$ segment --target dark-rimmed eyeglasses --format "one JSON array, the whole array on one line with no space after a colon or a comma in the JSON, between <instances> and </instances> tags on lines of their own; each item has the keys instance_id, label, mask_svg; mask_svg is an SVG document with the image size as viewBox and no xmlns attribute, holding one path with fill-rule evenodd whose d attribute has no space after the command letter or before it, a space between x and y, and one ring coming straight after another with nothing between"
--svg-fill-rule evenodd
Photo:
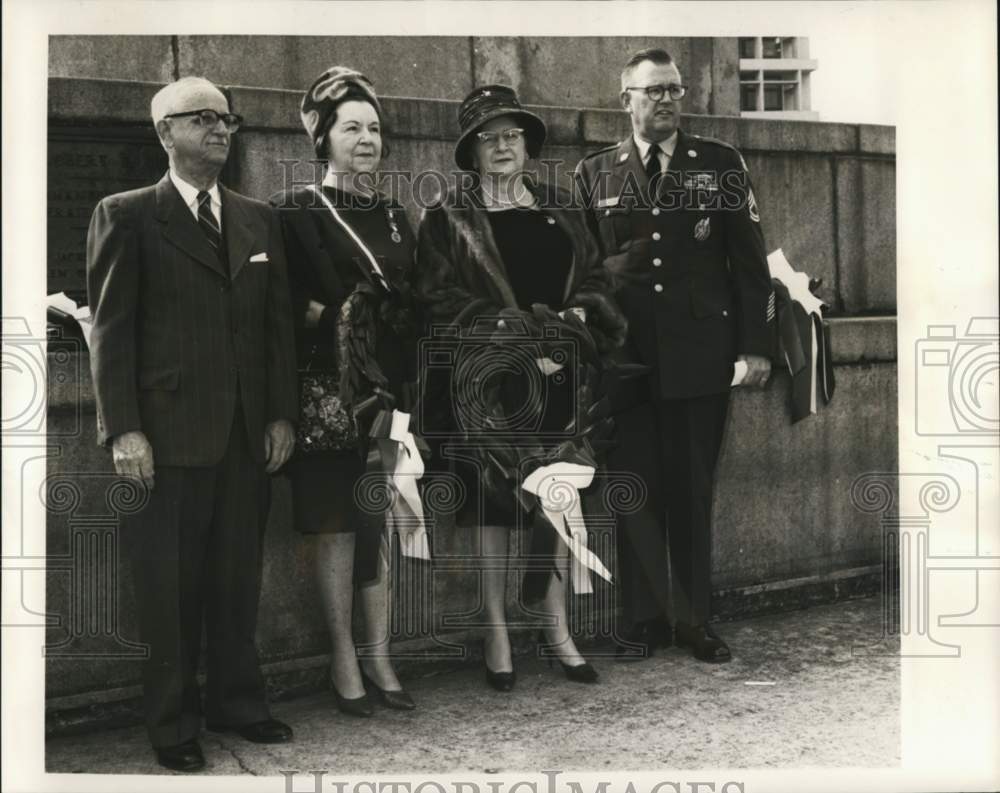
<instances>
[{"instance_id":1,"label":"dark-rimmed eyeglasses","mask_svg":"<svg viewBox=\"0 0 1000 793\"><path fill-rule=\"evenodd\" d=\"M220 113L211 109L201 109L196 110L174 113L165 115L163 119L187 117L191 117L196 124L210 129L215 127L221 119L229 133L237 132L244 119L240 115L229 113Z\"/></svg>"},{"instance_id":2,"label":"dark-rimmed eyeglasses","mask_svg":"<svg viewBox=\"0 0 1000 793\"><path fill-rule=\"evenodd\" d=\"M687 90L687 86L674 83L675 84L664 85L660 84L647 86L626 86L625 90L637 90L644 91L646 95L651 101L656 102L661 101L667 93L673 101L679 100L685 96Z\"/></svg>"},{"instance_id":3,"label":"dark-rimmed eyeglasses","mask_svg":"<svg viewBox=\"0 0 1000 793\"><path fill-rule=\"evenodd\" d=\"M481 143L492 146L497 144L501 137L506 144L514 144L523 139L525 129L521 128L510 128L499 131L481 131L475 134Z\"/></svg>"}]
</instances>

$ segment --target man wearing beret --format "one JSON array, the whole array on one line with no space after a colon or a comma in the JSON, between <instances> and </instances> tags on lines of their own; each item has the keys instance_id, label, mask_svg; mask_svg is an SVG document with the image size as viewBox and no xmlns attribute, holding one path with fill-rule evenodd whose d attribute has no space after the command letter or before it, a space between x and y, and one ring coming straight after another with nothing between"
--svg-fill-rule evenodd
<instances>
[{"instance_id":1,"label":"man wearing beret","mask_svg":"<svg viewBox=\"0 0 1000 793\"><path fill-rule=\"evenodd\" d=\"M649 367L648 376L621 384L614 398L619 445L609 460L609 468L640 478L645 486L643 508L620 517L618 542L625 631L619 633L619 655L640 658L674 639L704 662L730 661L730 648L710 627L712 494L716 463L721 448L734 372L744 373L742 386L765 386L769 376L774 305L758 208L741 154L724 142L686 133L679 128L681 101L686 91L676 64L664 50L650 49L635 53L622 71L621 102L631 121L632 135L620 143L590 155L577 166L576 181L615 284L615 295L629 322L626 359Z\"/></svg>"},{"instance_id":2,"label":"man wearing beret","mask_svg":"<svg viewBox=\"0 0 1000 793\"><path fill-rule=\"evenodd\" d=\"M262 537L269 505L269 474L277 470L292 452L297 404L291 312L279 222L267 206L225 188L217 182L241 118L231 113L226 97L206 79L189 77L167 85L152 98L152 120L171 167L158 184L104 198L94 211L87 240L87 285L93 321L90 356L97 407L98 443L111 449L117 473L143 483L148 493L144 508L122 520L123 544L132 566L140 635L150 652L143 669L145 721L159 764L174 770L193 771L205 766L198 740L202 708L196 675L204 618L207 638L206 726L212 731L233 731L250 741L269 743L291 740L290 727L270 717L254 642L261 571Z\"/></svg>"}]
</instances>

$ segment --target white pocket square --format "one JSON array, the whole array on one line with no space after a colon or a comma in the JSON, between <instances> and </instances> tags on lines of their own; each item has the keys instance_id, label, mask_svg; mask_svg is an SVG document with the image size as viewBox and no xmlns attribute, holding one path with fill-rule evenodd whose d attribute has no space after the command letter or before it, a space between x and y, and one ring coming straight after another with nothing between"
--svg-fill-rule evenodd
<instances>
[{"instance_id":1,"label":"white pocket square","mask_svg":"<svg viewBox=\"0 0 1000 793\"><path fill-rule=\"evenodd\" d=\"M269 260L268 254L265 252L261 252L251 256L249 262L268 262Z\"/></svg>"}]
</instances>

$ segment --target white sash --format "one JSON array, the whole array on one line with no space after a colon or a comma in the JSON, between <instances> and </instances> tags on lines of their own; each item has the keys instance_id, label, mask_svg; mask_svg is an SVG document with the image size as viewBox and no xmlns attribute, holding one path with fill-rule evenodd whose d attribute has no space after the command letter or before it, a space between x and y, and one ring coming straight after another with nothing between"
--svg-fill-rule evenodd
<instances>
[{"instance_id":1,"label":"white sash","mask_svg":"<svg viewBox=\"0 0 1000 793\"><path fill-rule=\"evenodd\" d=\"M339 214L333 204L321 189L313 185L308 185L310 189L320 197L335 220L361 250L367 259L374 273L387 291L391 291L391 287L378 264L374 255L350 226Z\"/></svg>"}]
</instances>

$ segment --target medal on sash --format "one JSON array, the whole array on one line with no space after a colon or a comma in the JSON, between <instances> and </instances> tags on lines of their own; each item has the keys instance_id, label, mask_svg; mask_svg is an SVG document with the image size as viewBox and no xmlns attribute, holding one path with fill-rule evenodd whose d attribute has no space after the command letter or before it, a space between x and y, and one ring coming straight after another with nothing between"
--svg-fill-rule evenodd
<instances>
[{"instance_id":1,"label":"medal on sash","mask_svg":"<svg viewBox=\"0 0 1000 793\"><path fill-rule=\"evenodd\" d=\"M388 222L390 227L391 233L390 237L393 242L399 244L402 240L399 230L398 224L396 223L393 210L387 207L386 209Z\"/></svg>"}]
</instances>

